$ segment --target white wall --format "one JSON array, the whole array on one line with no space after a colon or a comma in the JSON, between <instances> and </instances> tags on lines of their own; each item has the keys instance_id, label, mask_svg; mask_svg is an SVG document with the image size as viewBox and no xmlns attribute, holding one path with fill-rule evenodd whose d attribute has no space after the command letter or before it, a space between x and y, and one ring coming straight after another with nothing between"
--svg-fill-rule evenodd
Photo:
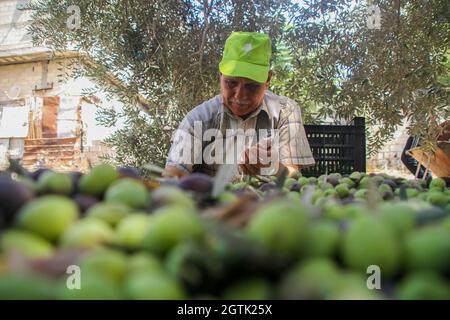
<instances>
[{"instance_id":1,"label":"white wall","mask_svg":"<svg viewBox=\"0 0 450 320\"><path fill-rule=\"evenodd\" d=\"M6 106L6 101L16 100L20 100L36 96L60 96L61 99L74 100L80 99L84 90L89 89L98 89L94 82L86 78L70 79L62 83L58 82L58 76L62 73L57 69L65 65L64 59L61 61L50 61L48 68L47 82L53 82L53 89L42 91L34 91L36 85L40 85L43 68L41 62L0 66L0 105ZM92 141L104 139L116 129L114 128L107 128L100 125L95 119L96 106L92 104L82 103L82 119L88 130L87 135L87 146L92 145ZM96 95L102 102L102 106L108 108L114 108L119 111L123 105L118 101L114 99L110 100L104 92L97 91ZM119 121L118 128L124 124Z\"/></svg>"}]
</instances>

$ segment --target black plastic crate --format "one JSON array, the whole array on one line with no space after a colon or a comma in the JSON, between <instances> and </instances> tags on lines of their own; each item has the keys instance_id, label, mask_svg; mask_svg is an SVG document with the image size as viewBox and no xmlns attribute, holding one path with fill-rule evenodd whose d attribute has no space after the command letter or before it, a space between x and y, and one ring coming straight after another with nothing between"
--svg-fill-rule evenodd
<instances>
[{"instance_id":1,"label":"black plastic crate","mask_svg":"<svg viewBox=\"0 0 450 320\"><path fill-rule=\"evenodd\" d=\"M343 174L349 174L355 171L366 172L366 154L365 131L365 119L361 117L356 117L350 125L304 125L306 133L316 165L302 169L303 176L319 176L323 174L337 172Z\"/></svg>"}]
</instances>

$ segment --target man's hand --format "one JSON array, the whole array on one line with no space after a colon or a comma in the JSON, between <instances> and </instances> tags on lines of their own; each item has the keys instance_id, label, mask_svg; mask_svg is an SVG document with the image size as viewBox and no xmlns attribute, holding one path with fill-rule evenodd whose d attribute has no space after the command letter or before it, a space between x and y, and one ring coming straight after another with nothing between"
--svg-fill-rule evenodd
<instances>
[{"instance_id":1,"label":"man's hand","mask_svg":"<svg viewBox=\"0 0 450 320\"><path fill-rule=\"evenodd\" d=\"M162 175L165 177L179 177L179 178L184 176L188 174L175 166L167 165L165 168L165 173Z\"/></svg>"},{"instance_id":2,"label":"man's hand","mask_svg":"<svg viewBox=\"0 0 450 320\"><path fill-rule=\"evenodd\" d=\"M242 158L240 165L240 169L243 174L252 175L266 175L270 174L274 175L278 172L279 166L277 152L272 146L271 139L265 139L253 147L248 148L244 150Z\"/></svg>"}]
</instances>

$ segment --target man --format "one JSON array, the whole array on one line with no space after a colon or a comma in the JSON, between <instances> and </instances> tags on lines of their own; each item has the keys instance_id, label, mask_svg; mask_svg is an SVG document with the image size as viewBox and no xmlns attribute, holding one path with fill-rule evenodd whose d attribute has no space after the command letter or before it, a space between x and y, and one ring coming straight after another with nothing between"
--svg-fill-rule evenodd
<instances>
[{"instance_id":1,"label":"man","mask_svg":"<svg viewBox=\"0 0 450 320\"><path fill-rule=\"evenodd\" d=\"M418 137L414 136L409 136L403 149L401 156L401 161L414 176L417 174L417 178L422 179L424 178L425 172L427 172L425 178L427 180L431 179L431 175L429 171L426 171L425 167L421 165L419 169L419 172L417 172L418 167L418 161L411 156L407 154L407 151L411 149L415 148L419 146L419 141Z\"/></svg>"},{"instance_id":2,"label":"man","mask_svg":"<svg viewBox=\"0 0 450 320\"><path fill-rule=\"evenodd\" d=\"M233 32L226 41L223 56L219 65L220 75L221 94L197 106L185 116L174 136L173 142L166 165L166 174L179 177L195 171L215 175L220 165L236 162L237 174L259 175L278 174L285 168L291 176L303 167L315 164L306 136L301 117L301 111L296 102L288 98L276 95L268 90L272 74L270 62L272 48L270 38L263 33L249 32Z\"/></svg>"}]
</instances>

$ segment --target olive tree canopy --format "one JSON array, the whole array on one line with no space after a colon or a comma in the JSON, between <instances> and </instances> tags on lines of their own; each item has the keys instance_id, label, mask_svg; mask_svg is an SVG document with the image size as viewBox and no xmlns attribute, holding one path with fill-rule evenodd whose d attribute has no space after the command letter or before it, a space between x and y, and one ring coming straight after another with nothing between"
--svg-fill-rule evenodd
<instances>
[{"instance_id":1,"label":"olive tree canopy","mask_svg":"<svg viewBox=\"0 0 450 320\"><path fill-rule=\"evenodd\" d=\"M449 60L449 37L448 4L447 0L382 0L376 1L312 0L308 1L270 0L241 1L235 0L100 0L96 1L84 0L74 2L65 0L37 0L30 7L33 11L33 21L30 29L36 44L43 44L55 50L78 50L83 67L67 76L89 76L108 92L118 97L126 107L119 113L103 108L97 117L106 126L114 126L118 118L125 119L126 126L118 130L105 141L116 149L115 163L125 165L140 166L147 163L163 165L170 145L171 135L186 112L219 92L218 67L225 40L232 31L259 31L268 33L272 39L274 53L272 91L295 99L301 105L305 123L319 122L326 117L334 119L350 119L355 116L365 116L368 124L368 150L373 154L386 142L406 118L411 124L411 132L422 135L429 142L438 129L436 123L429 119L448 119Z\"/></svg>"}]
</instances>

